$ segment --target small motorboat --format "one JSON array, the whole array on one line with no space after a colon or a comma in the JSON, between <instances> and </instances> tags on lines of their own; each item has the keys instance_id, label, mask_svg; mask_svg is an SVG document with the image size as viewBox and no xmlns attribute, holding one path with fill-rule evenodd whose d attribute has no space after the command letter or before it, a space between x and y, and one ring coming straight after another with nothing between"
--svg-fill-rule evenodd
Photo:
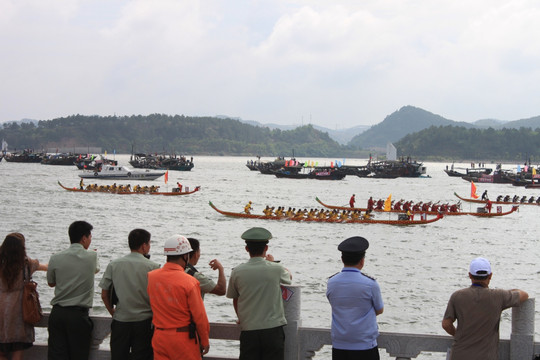
<instances>
[{"instance_id":1,"label":"small motorboat","mask_svg":"<svg viewBox=\"0 0 540 360\"><path fill-rule=\"evenodd\" d=\"M84 179L99 179L122 180L154 180L164 175L166 171L158 171L146 169L133 169L126 166L120 166L106 165L102 167L101 171L93 170L95 171L84 171L80 174L78 176Z\"/></svg>"}]
</instances>

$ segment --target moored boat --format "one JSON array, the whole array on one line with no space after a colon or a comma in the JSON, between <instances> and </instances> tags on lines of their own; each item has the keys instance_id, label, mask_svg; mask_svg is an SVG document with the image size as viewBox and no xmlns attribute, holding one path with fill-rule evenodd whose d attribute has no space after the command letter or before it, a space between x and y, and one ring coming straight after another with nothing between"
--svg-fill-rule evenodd
<instances>
[{"instance_id":1,"label":"moored boat","mask_svg":"<svg viewBox=\"0 0 540 360\"><path fill-rule=\"evenodd\" d=\"M95 179L101 179L120 180L124 179L143 180L154 180L164 175L166 171L155 171L147 169L132 169L126 166L118 166L106 165L99 171L84 171L80 174L78 176L84 179L94 178Z\"/></svg>"},{"instance_id":2,"label":"moored boat","mask_svg":"<svg viewBox=\"0 0 540 360\"><path fill-rule=\"evenodd\" d=\"M274 172L275 176L279 178L307 179L328 180L341 180L346 177L346 173L341 171L337 168L324 168L316 168L308 172L304 172L300 171L282 169Z\"/></svg>"},{"instance_id":3,"label":"moored boat","mask_svg":"<svg viewBox=\"0 0 540 360\"><path fill-rule=\"evenodd\" d=\"M58 184L65 190L72 192L95 193L103 193L123 195L135 195L133 194L142 195L153 195L172 196L189 195L194 193L200 190L201 186L196 186L193 190L189 191L177 191L180 189L175 188L176 191L168 192L152 191L148 190L148 191L143 190L139 191L131 191L109 190L103 190L81 189L76 187L70 188L63 185L58 180Z\"/></svg>"},{"instance_id":4,"label":"moored boat","mask_svg":"<svg viewBox=\"0 0 540 360\"><path fill-rule=\"evenodd\" d=\"M355 220L351 219L346 220L338 219L325 219L300 217L273 216L249 214L224 211L219 209L210 201L209 205L220 214L230 217L241 218L245 218L267 220L276 220L310 222L340 223L376 224L394 225L398 226L421 225L429 224L439 220L444 216L440 213L435 217L430 219L410 220L390 220L372 219L368 220L360 219Z\"/></svg>"},{"instance_id":5,"label":"moored boat","mask_svg":"<svg viewBox=\"0 0 540 360\"><path fill-rule=\"evenodd\" d=\"M131 156L129 162L134 168L138 168L160 170L190 171L194 167L193 158L188 159L184 156L168 155L161 154L157 155L147 154L138 153Z\"/></svg>"}]
</instances>

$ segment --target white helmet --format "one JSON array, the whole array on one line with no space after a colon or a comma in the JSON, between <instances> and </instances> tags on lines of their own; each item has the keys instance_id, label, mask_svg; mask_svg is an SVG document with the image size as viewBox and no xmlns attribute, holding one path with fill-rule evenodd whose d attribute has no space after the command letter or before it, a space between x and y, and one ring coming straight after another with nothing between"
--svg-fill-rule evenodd
<instances>
[{"instance_id":1,"label":"white helmet","mask_svg":"<svg viewBox=\"0 0 540 360\"><path fill-rule=\"evenodd\" d=\"M186 237L176 234L171 237L165 241L164 248L164 255L181 255L186 254L192 251L189 241Z\"/></svg>"}]
</instances>

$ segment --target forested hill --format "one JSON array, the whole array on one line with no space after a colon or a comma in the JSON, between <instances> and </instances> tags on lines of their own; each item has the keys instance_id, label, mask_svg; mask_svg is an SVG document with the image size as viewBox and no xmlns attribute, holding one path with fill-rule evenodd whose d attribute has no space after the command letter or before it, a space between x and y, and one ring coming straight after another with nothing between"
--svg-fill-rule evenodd
<instances>
[{"instance_id":1,"label":"forested hill","mask_svg":"<svg viewBox=\"0 0 540 360\"><path fill-rule=\"evenodd\" d=\"M461 126L470 128L475 126L469 123L450 120L422 109L411 106L405 106L389 115L380 123L376 125L356 136L350 141L349 145L361 148L370 148L375 147L384 148L388 142L395 142L402 138L408 134L420 131L431 126L443 126L448 125Z\"/></svg>"},{"instance_id":2,"label":"forested hill","mask_svg":"<svg viewBox=\"0 0 540 360\"><path fill-rule=\"evenodd\" d=\"M540 163L540 128L535 129L523 127L519 129L468 129L463 127L447 126L432 127L406 136L401 140L394 144L399 153L426 160L448 160L461 161L478 160L499 162L505 161L522 163L529 160L534 163Z\"/></svg>"},{"instance_id":3,"label":"forested hill","mask_svg":"<svg viewBox=\"0 0 540 360\"><path fill-rule=\"evenodd\" d=\"M365 153L340 145L326 134L315 129L310 124L290 131L273 130L263 127L257 127L243 123L237 120L208 117L191 117L180 115L173 116L158 114L145 116L139 115L119 117L113 116L106 117L77 115L32 123L5 123L0 130L0 137L8 142L10 150L28 148L35 149L81 147L99 147L110 152L114 150L118 153L131 153L132 149L136 152L161 152L182 154L211 155L285 156L290 157L294 151L295 156L342 157L366 157Z\"/></svg>"}]
</instances>

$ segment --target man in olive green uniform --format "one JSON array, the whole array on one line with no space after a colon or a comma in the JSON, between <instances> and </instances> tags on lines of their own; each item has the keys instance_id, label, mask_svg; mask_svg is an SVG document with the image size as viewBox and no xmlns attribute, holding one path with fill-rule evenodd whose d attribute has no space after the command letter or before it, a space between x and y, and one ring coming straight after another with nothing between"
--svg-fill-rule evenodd
<instances>
[{"instance_id":1,"label":"man in olive green uniform","mask_svg":"<svg viewBox=\"0 0 540 360\"><path fill-rule=\"evenodd\" d=\"M232 271L226 296L233 299L233 304L241 326L240 345L240 360L277 360L284 359L284 343L285 337L283 327L286 323L280 283L290 284L292 278L290 272L280 264L273 262L273 256L266 253L268 249L268 242L272 237L271 233L263 228L252 228L241 234L246 243L246 250L250 255L249 261L238 266Z\"/></svg>"},{"instance_id":2,"label":"man in olive green uniform","mask_svg":"<svg viewBox=\"0 0 540 360\"><path fill-rule=\"evenodd\" d=\"M152 311L150 307L149 298L146 290L148 285L147 272L160 268L158 264L146 258L149 254L151 233L143 229L134 229L129 233L128 242L131 251L128 255L112 261L107 267L99 285L102 290L102 299L108 311L113 317L111 325L111 360L129 359L134 360L143 360L152 359L153 353L151 344L152 336ZM115 286L114 291L118 299L116 309L111 301L111 285Z\"/></svg>"},{"instance_id":3,"label":"man in olive green uniform","mask_svg":"<svg viewBox=\"0 0 540 360\"><path fill-rule=\"evenodd\" d=\"M99 271L96 251L86 251L92 242L92 225L84 221L76 221L70 225L68 232L71 244L69 248L59 253L52 255L50 259L47 274L48 285L55 288L55 293L51 302L53 306L49 317L48 328L49 335L48 340L48 360L60 359L81 360L87 360L89 355L93 325L88 313L93 304L94 286L94 274Z\"/></svg>"},{"instance_id":4,"label":"man in olive green uniform","mask_svg":"<svg viewBox=\"0 0 540 360\"><path fill-rule=\"evenodd\" d=\"M204 301L204 295L207 293L211 293L220 296L226 295L226 279L223 266L217 259L210 260L209 266L214 270L218 270L218 281L217 283L199 271L195 268L201 256L200 243L196 238L187 238L193 251L190 254L189 263L186 265L185 272L196 278L200 282L201 295Z\"/></svg>"}]
</instances>

